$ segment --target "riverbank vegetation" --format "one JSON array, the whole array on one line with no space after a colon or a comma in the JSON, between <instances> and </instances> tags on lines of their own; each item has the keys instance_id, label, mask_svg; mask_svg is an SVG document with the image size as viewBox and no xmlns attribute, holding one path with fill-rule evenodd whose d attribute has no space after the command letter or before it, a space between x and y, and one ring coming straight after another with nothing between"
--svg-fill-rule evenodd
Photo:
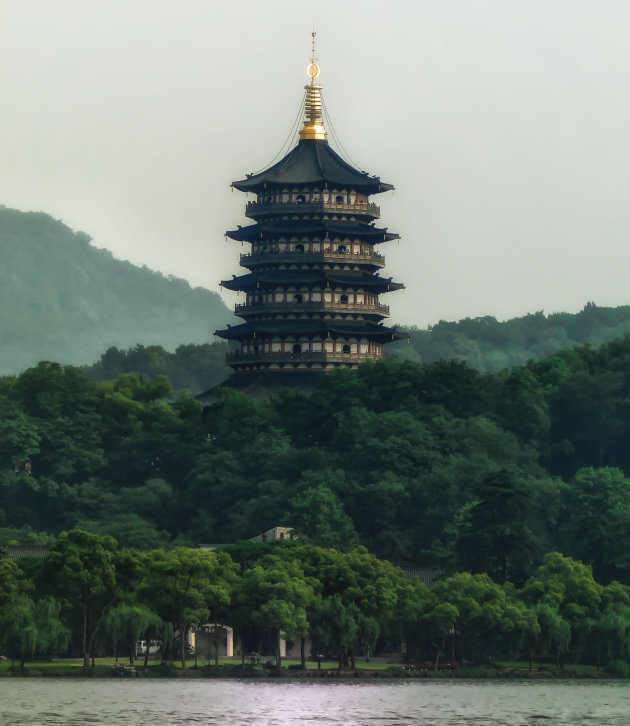
<instances>
[{"instance_id":1,"label":"riverbank vegetation","mask_svg":"<svg viewBox=\"0 0 630 726\"><path fill-rule=\"evenodd\" d=\"M53 547L47 557L15 561L3 558L2 623L24 623L23 652L60 652L79 648L88 659L100 648L112 648L123 621L156 628L165 623L176 633L201 622L228 622L246 616L248 631L323 638L315 653L334 653L346 668L353 654L406 644L423 659L470 661L500 657L605 662L627 658L630 507L630 339L594 348L584 346L498 373L481 373L460 362L415 363L386 360L327 375L311 398L289 391L270 400L253 400L226 389L206 414L188 392L174 393L168 378L121 374L111 381L95 382L71 367L47 362L0 381L0 544ZM293 527L299 539L260 554L244 546L207 552L189 548L202 543L235 543L281 524ZM199 564L212 582L192 604L176 598L178 574L186 570L176 557ZM389 562L432 573L432 590L407 579ZM81 537L94 537L93 562L81 560ZM372 609L352 611L364 591ZM382 576L384 591L374 591L371 578ZM354 633L351 644L339 651L347 632ZM82 578L59 584L80 571Z\"/></svg>"},{"instance_id":2,"label":"riverbank vegetation","mask_svg":"<svg viewBox=\"0 0 630 726\"><path fill-rule=\"evenodd\" d=\"M265 544L242 543L217 552L179 547L169 550L138 551L119 547L113 538L75 530L60 535L46 558L0 559L0 649L12 662L12 669L37 655L60 656L72 651L83 653L82 668L91 668L97 655L114 657L116 666L138 668L148 673L151 642L160 642L158 675L168 675L174 660L185 671L191 656L187 649L190 632L218 625L232 627L242 662L235 674L262 675L282 666L280 637L301 642L299 669L307 668L307 655L320 660L334 657L339 670L356 670L357 659L382 651L401 656L409 664L384 668L390 676L407 676L445 668L450 672L470 664L495 664L500 657L518 660L525 653L531 673L542 660L553 662L560 672L568 658L573 664L586 663L599 672L601 665L621 676L630 643L630 588L615 581L605 586L595 581L590 567L557 553L550 553L522 587L494 582L487 574L456 573L435 583L430 590L417 579L407 579L399 568L358 548L346 553L296 541ZM219 640L211 640L207 650L194 653L195 665L219 666ZM264 649L274 654L273 663L263 664L257 653ZM144 652L136 650L139 641L145 641Z\"/></svg>"}]
</instances>

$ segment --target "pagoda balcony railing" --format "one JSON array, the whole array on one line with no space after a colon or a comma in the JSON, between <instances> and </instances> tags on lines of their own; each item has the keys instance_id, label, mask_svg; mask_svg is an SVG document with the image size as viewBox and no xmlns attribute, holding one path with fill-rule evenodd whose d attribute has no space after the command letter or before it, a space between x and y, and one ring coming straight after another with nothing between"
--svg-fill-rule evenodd
<instances>
[{"instance_id":1,"label":"pagoda balcony railing","mask_svg":"<svg viewBox=\"0 0 630 726\"><path fill-rule=\"evenodd\" d=\"M374 203L368 202L343 203L316 201L294 202L265 202L249 201L246 205L246 216L253 218L270 214L275 214L323 213L333 213L368 215L373 218L380 218L380 207Z\"/></svg>"},{"instance_id":2,"label":"pagoda balcony railing","mask_svg":"<svg viewBox=\"0 0 630 726\"><path fill-rule=\"evenodd\" d=\"M379 358L378 354L372 353L347 353L327 351L319 352L306 351L299 353L283 352L229 353L226 357L226 363L231 366L246 365L257 363L269 364L274 363L323 363L328 362L359 363L367 360Z\"/></svg>"},{"instance_id":3,"label":"pagoda balcony railing","mask_svg":"<svg viewBox=\"0 0 630 726\"><path fill-rule=\"evenodd\" d=\"M384 317L388 317L390 311L389 306L378 303L358 303L330 301L287 301L285 302L267 302L245 303L235 305L235 314L242 317L250 314L267 313L283 313L283 314L316 312L347 312L370 315L374 314Z\"/></svg>"},{"instance_id":4,"label":"pagoda balcony railing","mask_svg":"<svg viewBox=\"0 0 630 726\"><path fill-rule=\"evenodd\" d=\"M385 267L385 257L377 252L362 253L329 251L317 252L283 251L272 252L245 253L240 255L241 266L265 264L281 264L320 263L329 261L347 263L368 263L377 267Z\"/></svg>"}]
</instances>

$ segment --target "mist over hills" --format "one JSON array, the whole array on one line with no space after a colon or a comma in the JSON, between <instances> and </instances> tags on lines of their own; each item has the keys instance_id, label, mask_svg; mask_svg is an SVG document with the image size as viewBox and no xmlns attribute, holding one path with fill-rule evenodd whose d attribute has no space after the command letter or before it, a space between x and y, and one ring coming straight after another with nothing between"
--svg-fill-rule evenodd
<instances>
[{"instance_id":1,"label":"mist over hills","mask_svg":"<svg viewBox=\"0 0 630 726\"><path fill-rule=\"evenodd\" d=\"M441 321L425 330L406 328L410 342L402 341L390 344L387 349L388 354L401 359L427 363L443 360L453 360L464 363L480 371L499 371L543 359L560 351L583 345L597 346L630 335L630 306L600 307L589 301L579 313L558 312L546 315L542 311L503 321L490 316L463 319L457 322Z\"/></svg>"},{"instance_id":2,"label":"mist over hills","mask_svg":"<svg viewBox=\"0 0 630 726\"><path fill-rule=\"evenodd\" d=\"M12 374L45 360L77 365L92 364L110 347L129 348L138 344L151 345L158 344L171 351L182 344L204 344L212 341L212 332L232 320L232 315L217 293L201 288L193 288L185 281L116 259L109 251L93 247L87 234L74 231L60 221L42 212L24 212L0 206L0 375Z\"/></svg>"},{"instance_id":3,"label":"mist over hills","mask_svg":"<svg viewBox=\"0 0 630 726\"><path fill-rule=\"evenodd\" d=\"M224 362L225 345L213 341L212 331L235 319L217 293L201 288L193 288L185 281L116 259L109 251L93 247L87 234L75 231L45 213L20 211L0 206L0 375L14 374L43 360L90 367L86 372L97 380L111 379L123 372L136 372L150 377L158 373L168 375L176 386L199 392L225 379L230 373ZM500 370L539 360L558 351L584 344L598 345L630 334L630 306L606 308L588 302L582 312L544 314L540 312L502 322L491 316L464 319L457 322L441 321L425 330L407 327L410 339L387 346L389 356L425 363L453 359L482 371Z\"/></svg>"}]
</instances>

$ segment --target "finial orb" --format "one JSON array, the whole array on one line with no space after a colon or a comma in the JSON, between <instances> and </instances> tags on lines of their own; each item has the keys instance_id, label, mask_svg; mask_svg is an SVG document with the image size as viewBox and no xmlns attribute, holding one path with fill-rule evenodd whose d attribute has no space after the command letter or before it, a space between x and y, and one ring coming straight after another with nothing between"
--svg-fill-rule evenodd
<instances>
[{"instance_id":1,"label":"finial orb","mask_svg":"<svg viewBox=\"0 0 630 726\"><path fill-rule=\"evenodd\" d=\"M320 74L320 70L319 66L315 63L313 62L308 66L307 70L307 74L313 79L317 78Z\"/></svg>"}]
</instances>

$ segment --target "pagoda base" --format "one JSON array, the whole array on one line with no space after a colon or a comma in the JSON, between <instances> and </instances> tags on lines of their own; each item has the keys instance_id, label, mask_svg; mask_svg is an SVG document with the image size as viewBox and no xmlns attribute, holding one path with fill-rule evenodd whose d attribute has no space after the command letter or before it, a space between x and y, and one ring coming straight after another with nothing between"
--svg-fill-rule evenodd
<instances>
[{"instance_id":1,"label":"pagoda base","mask_svg":"<svg viewBox=\"0 0 630 726\"><path fill-rule=\"evenodd\" d=\"M288 368L271 370L267 369L240 371L236 372L224 382L195 397L206 408L216 403L218 389L225 387L238 391L256 399L267 398L288 389L297 391L302 394L308 396L313 393L326 373L328 369L320 368L300 369Z\"/></svg>"}]
</instances>

